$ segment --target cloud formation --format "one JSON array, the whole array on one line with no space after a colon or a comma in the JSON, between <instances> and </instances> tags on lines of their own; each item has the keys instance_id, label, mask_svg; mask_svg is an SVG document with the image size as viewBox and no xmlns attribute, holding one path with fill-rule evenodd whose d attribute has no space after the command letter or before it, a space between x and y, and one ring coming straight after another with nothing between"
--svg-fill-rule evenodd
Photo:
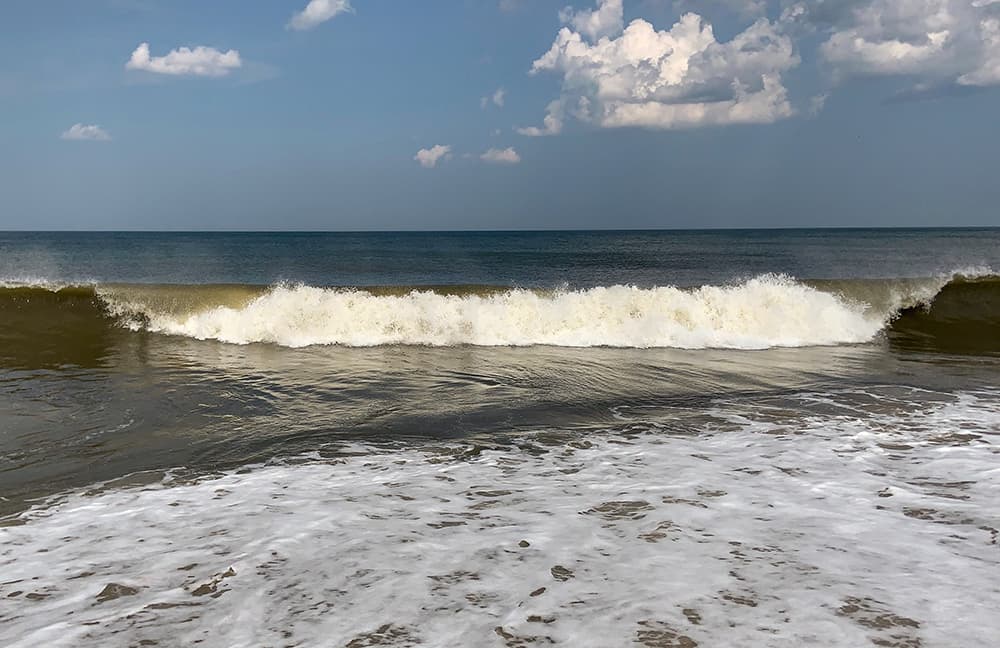
<instances>
[{"instance_id":1,"label":"cloud formation","mask_svg":"<svg viewBox=\"0 0 1000 648\"><path fill-rule=\"evenodd\" d=\"M512 146L505 149L491 148L481 155L480 159L488 163L501 164L516 164L521 161L521 157Z\"/></svg>"},{"instance_id":2,"label":"cloud formation","mask_svg":"<svg viewBox=\"0 0 1000 648\"><path fill-rule=\"evenodd\" d=\"M413 159L417 161L423 168L434 168L440 160L450 158L452 149L450 145L443 145L437 144L428 149L420 149L415 155Z\"/></svg>"},{"instance_id":3,"label":"cloud formation","mask_svg":"<svg viewBox=\"0 0 1000 648\"><path fill-rule=\"evenodd\" d=\"M717 42L711 25L695 13L686 13L668 30L657 30L644 19L633 20L627 27L623 26L621 0L598 0L595 11L563 12L561 17L565 23L549 50L534 62L530 73L553 72L563 76L561 97L549 104L543 126L517 129L521 134L533 136L558 134L568 116L605 128L630 127L669 129L740 123L770 123L795 114L780 75L800 63L790 37L783 32L780 25L761 18L727 42Z\"/></svg>"},{"instance_id":4,"label":"cloud formation","mask_svg":"<svg viewBox=\"0 0 1000 648\"><path fill-rule=\"evenodd\" d=\"M809 24L829 34L819 48L822 56L839 77L900 75L915 78L920 88L935 84L950 84L968 86L1000 85L1000 3L995 0L872 0L843 0L837 2L814 0L793 5L784 12L801 23Z\"/></svg>"},{"instance_id":5,"label":"cloud formation","mask_svg":"<svg viewBox=\"0 0 1000 648\"><path fill-rule=\"evenodd\" d=\"M297 30L309 30L343 13L354 13L350 0L310 0L304 9L294 14L288 24L289 28Z\"/></svg>"},{"instance_id":6,"label":"cloud formation","mask_svg":"<svg viewBox=\"0 0 1000 648\"><path fill-rule=\"evenodd\" d=\"M110 134L98 125L85 125L81 123L76 123L60 135L60 138L64 140L74 140L81 141L85 140L94 141L107 141L111 140Z\"/></svg>"},{"instance_id":7,"label":"cloud formation","mask_svg":"<svg viewBox=\"0 0 1000 648\"><path fill-rule=\"evenodd\" d=\"M163 56L151 56L149 44L144 41L135 49L126 65L126 69L145 71L160 74L180 76L222 77L243 66L238 50L231 49L225 52L207 46L198 46L194 48L182 47L172 50Z\"/></svg>"}]
</instances>

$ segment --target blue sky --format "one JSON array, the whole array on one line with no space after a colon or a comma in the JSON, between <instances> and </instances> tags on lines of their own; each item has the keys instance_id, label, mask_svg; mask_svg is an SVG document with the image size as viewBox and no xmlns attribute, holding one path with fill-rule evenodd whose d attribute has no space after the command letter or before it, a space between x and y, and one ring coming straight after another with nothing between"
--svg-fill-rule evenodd
<instances>
[{"instance_id":1,"label":"blue sky","mask_svg":"<svg viewBox=\"0 0 1000 648\"><path fill-rule=\"evenodd\" d=\"M540 0L271 0L267 2L160 0L6 0L0 10L0 227L14 229L412 229L1000 225L1000 0L579 0L575 2Z\"/></svg>"}]
</instances>

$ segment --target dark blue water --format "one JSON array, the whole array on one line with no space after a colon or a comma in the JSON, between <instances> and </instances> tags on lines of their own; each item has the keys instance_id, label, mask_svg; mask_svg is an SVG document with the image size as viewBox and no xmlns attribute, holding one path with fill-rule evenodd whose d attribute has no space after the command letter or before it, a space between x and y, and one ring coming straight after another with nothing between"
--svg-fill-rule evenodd
<instances>
[{"instance_id":1,"label":"dark blue water","mask_svg":"<svg viewBox=\"0 0 1000 648\"><path fill-rule=\"evenodd\" d=\"M804 279L880 277L926 277L974 266L1000 267L1000 228L983 229L909 229L518 232L414 233L0 233L0 280L172 283L225 283L270 284L283 281L322 285L421 285L470 284L551 287L564 284L574 287L617 284L686 286L725 282L765 273L781 273Z\"/></svg>"}]
</instances>

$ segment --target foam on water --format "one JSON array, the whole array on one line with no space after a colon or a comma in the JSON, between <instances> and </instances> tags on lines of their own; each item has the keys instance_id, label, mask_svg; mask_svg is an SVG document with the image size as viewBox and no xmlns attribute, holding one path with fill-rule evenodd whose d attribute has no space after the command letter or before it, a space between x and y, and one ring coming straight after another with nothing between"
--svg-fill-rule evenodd
<instances>
[{"instance_id":1,"label":"foam on water","mask_svg":"<svg viewBox=\"0 0 1000 648\"><path fill-rule=\"evenodd\" d=\"M350 447L335 459L303 458L198 480L70 494L21 516L23 524L0 528L0 643L7 646L162 645L256 645L514 646L551 643L570 646L801 646L855 646L878 640L884 646L986 646L1000 636L1000 546L1000 470L997 466L1000 392L953 396L886 387L875 390L765 398L752 402L718 402L713 409L619 408L620 429L586 436L539 432L502 448L463 444L395 449Z\"/></svg>"},{"instance_id":2,"label":"foam on water","mask_svg":"<svg viewBox=\"0 0 1000 648\"><path fill-rule=\"evenodd\" d=\"M152 331L234 343L268 342L294 347L322 344L369 346L389 344L458 345L531 345L758 349L779 346L800 346L863 342L871 339L884 325L891 312L871 312L865 307L779 276L761 276L733 286L705 286L690 292L673 287L644 288L615 286L547 294L526 290L512 290L490 295L446 295L420 290L402 296L376 295L361 291L296 286L277 287L240 308L221 307L189 314L151 313L142 325Z\"/></svg>"}]
</instances>

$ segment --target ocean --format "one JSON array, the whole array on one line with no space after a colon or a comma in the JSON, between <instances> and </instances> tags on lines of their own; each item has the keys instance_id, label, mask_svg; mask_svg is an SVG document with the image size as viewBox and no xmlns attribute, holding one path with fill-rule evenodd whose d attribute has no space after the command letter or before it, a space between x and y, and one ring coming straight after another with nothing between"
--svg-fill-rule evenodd
<instances>
[{"instance_id":1,"label":"ocean","mask_svg":"<svg viewBox=\"0 0 1000 648\"><path fill-rule=\"evenodd\" d=\"M1000 633L1000 229L392 233L0 233L0 646L542 646L992 646Z\"/></svg>"}]
</instances>

